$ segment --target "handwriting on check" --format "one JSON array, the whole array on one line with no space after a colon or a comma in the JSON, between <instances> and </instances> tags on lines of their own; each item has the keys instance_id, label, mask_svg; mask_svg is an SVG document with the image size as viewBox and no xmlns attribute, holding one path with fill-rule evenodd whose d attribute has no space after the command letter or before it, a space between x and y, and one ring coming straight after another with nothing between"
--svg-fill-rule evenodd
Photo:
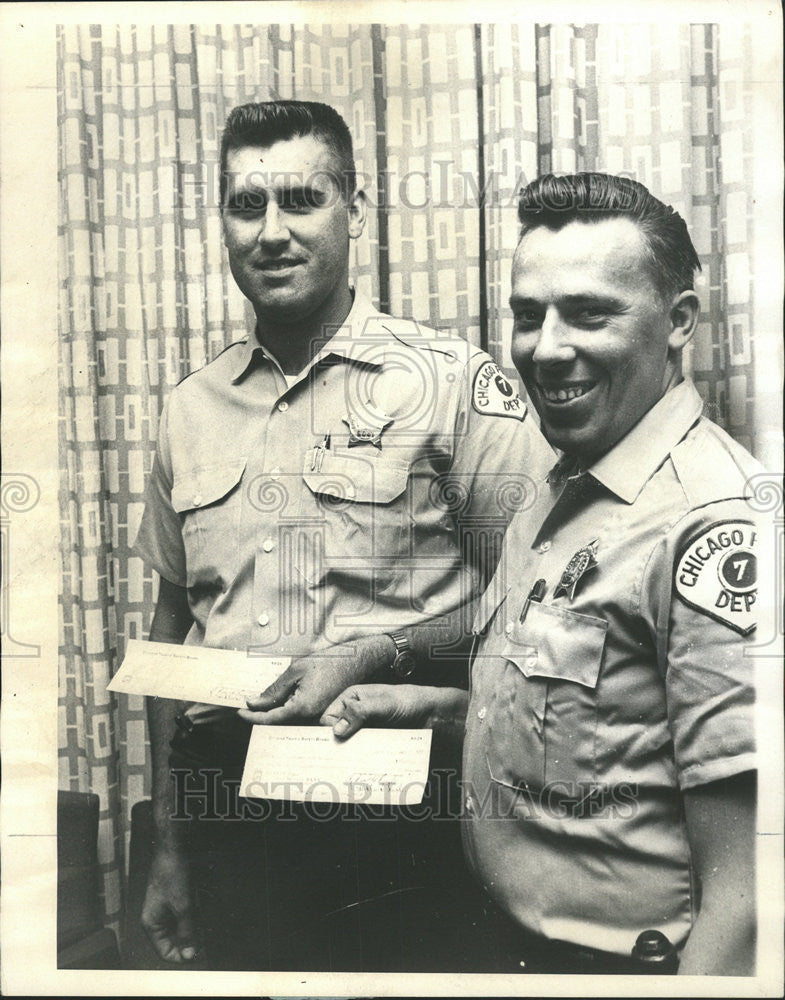
<instances>
[{"instance_id":1,"label":"handwriting on check","mask_svg":"<svg viewBox=\"0 0 785 1000\"><path fill-rule=\"evenodd\" d=\"M400 730L366 729L344 742L337 741L330 730L320 727L255 727L252 733L240 793L248 798L267 798L314 802L337 802L400 805L416 804L421 801L427 779L431 737L431 730ZM377 763L379 767L368 767L370 761Z\"/></svg>"},{"instance_id":2,"label":"handwriting on check","mask_svg":"<svg viewBox=\"0 0 785 1000\"><path fill-rule=\"evenodd\" d=\"M252 656L247 652L135 640L129 640L123 663L108 686L108 690L128 694L154 696L236 708L245 707L247 698L256 696L284 671L290 662L288 658L271 658Z\"/></svg>"}]
</instances>

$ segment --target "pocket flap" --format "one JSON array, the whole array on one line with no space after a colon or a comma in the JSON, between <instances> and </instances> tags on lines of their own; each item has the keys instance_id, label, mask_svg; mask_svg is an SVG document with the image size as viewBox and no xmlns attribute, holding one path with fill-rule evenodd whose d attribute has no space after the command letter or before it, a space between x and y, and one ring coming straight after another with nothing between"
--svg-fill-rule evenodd
<instances>
[{"instance_id":1,"label":"pocket flap","mask_svg":"<svg viewBox=\"0 0 785 1000\"><path fill-rule=\"evenodd\" d=\"M533 602L529 605L524 622L516 622L501 655L513 662L525 676L539 676L551 679L571 681L593 689L597 683L608 625L604 619L575 613L565 609Z\"/></svg>"},{"instance_id":2,"label":"pocket flap","mask_svg":"<svg viewBox=\"0 0 785 1000\"><path fill-rule=\"evenodd\" d=\"M175 476L172 489L172 506L179 513L200 508L219 501L235 488L241 479L246 466L246 459L242 458L229 462L197 468Z\"/></svg>"},{"instance_id":3,"label":"pocket flap","mask_svg":"<svg viewBox=\"0 0 785 1000\"><path fill-rule=\"evenodd\" d=\"M409 463L391 461L383 457L373 458L366 454L358 457L336 455L328 451L322 455L320 469L311 471L312 449L306 453L303 475L304 481L312 492L336 500L384 504L391 503L405 491L409 475Z\"/></svg>"}]
</instances>

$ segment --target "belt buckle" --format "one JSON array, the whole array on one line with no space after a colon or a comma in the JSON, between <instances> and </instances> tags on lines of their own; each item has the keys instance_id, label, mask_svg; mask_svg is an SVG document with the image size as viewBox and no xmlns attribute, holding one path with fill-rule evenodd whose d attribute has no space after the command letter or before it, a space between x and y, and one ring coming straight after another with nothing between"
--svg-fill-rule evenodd
<instances>
[{"instance_id":1,"label":"belt buckle","mask_svg":"<svg viewBox=\"0 0 785 1000\"><path fill-rule=\"evenodd\" d=\"M188 734L192 732L194 728L194 723L190 716L186 715L185 711L179 711L175 717L175 723L180 730L185 733Z\"/></svg>"}]
</instances>

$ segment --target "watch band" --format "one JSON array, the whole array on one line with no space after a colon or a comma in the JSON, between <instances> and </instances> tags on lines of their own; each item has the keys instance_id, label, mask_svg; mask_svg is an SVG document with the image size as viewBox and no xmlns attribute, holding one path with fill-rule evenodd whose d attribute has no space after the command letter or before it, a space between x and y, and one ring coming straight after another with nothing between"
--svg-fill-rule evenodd
<instances>
[{"instance_id":1,"label":"watch band","mask_svg":"<svg viewBox=\"0 0 785 1000\"><path fill-rule=\"evenodd\" d=\"M407 636L403 631L385 633L391 638L395 645L396 651L395 657L389 667L395 675L400 678L404 678L408 677L413 673L415 664L413 652Z\"/></svg>"},{"instance_id":2,"label":"watch band","mask_svg":"<svg viewBox=\"0 0 785 1000\"><path fill-rule=\"evenodd\" d=\"M401 631L399 632L392 632L386 633L393 641L396 647L396 654L398 655L402 653L411 652L411 646L405 633Z\"/></svg>"}]
</instances>

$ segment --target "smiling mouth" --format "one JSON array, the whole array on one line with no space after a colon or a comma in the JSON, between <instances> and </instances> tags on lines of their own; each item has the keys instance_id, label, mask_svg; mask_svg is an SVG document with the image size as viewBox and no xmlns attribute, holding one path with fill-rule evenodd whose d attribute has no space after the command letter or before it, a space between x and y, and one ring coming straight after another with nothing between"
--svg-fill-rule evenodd
<instances>
[{"instance_id":1,"label":"smiling mouth","mask_svg":"<svg viewBox=\"0 0 785 1000\"><path fill-rule=\"evenodd\" d=\"M298 265L302 261L291 259L278 259L280 260L266 261L256 265L258 269L264 271L273 273L289 269Z\"/></svg>"},{"instance_id":2,"label":"smiling mouth","mask_svg":"<svg viewBox=\"0 0 785 1000\"><path fill-rule=\"evenodd\" d=\"M563 404L579 398L585 395L595 387L596 383L587 382L585 383L564 385L560 386L545 386L538 383L538 389L544 400L549 403L554 404Z\"/></svg>"}]
</instances>

